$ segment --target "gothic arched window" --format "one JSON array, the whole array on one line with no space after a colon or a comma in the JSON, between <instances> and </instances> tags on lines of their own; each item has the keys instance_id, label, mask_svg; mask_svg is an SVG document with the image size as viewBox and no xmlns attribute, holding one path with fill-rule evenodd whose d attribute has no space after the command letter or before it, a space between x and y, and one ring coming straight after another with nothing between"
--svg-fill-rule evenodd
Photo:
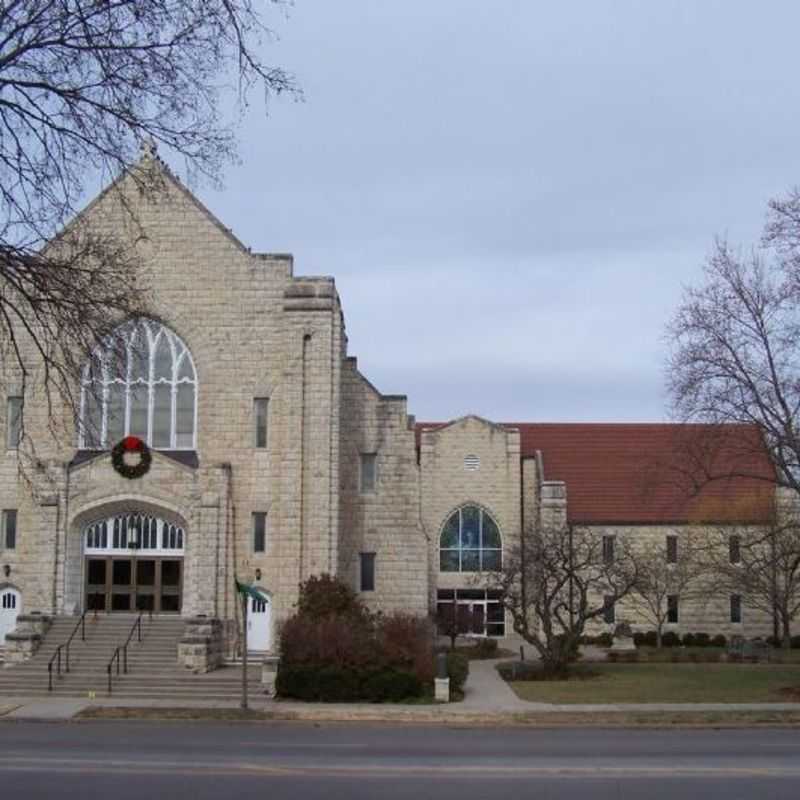
<instances>
[{"instance_id":1,"label":"gothic arched window","mask_svg":"<svg viewBox=\"0 0 800 800\"><path fill-rule=\"evenodd\" d=\"M115 332L105 348L95 353L84 370L82 379L81 406L80 447L90 449L111 448L126 435L138 436L152 448L168 450L190 450L196 447L196 417L197 385L195 368L189 350L177 335L163 325L151 320L138 319L124 324Z\"/></svg>"},{"instance_id":2,"label":"gothic arched window","mask_svg":"<svg viewBox=\"0 0 800 800\"><path fill-rule=\"evenodd\" d=\"M488 512L475 505L464 505L452 513L448 518L442 530L440 538L440 572L465 572L496 571L501 569L502 561L502 549L500 532L497 525Z\"/></svg>"}]
</instances>

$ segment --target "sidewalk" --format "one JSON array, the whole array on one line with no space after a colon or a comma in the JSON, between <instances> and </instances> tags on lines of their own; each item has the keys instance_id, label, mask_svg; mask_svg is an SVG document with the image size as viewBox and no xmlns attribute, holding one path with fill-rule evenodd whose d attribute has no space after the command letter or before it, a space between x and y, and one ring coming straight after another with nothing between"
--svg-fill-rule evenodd
<instances>
[{"instance_id":1,"label":"sidewalk","mask_svg":"<svg viewBox=\"0 0 800 800\"><path fill-rule=\"evenodd\" d=\"M800 703L760 703L606 704L560 705L522 701L498 674L495 668L496 661L471 661L464 700L459 703L432 705L306 703L295 701L274 700L259 693L260 687L254 687L249 697L249 708L275 719L318 721L386 721L427 723L498 724L518 723L530 715L556 715L641 713L650 714L663 714L686 712L800 712ZM86 708L145 709L220 709L237 710L239 702L207 701L179 702L151 699L43 697L18 698L0 697L0 721L23 720L56 721L70 720Z\"/></svg>"}]
</instances>

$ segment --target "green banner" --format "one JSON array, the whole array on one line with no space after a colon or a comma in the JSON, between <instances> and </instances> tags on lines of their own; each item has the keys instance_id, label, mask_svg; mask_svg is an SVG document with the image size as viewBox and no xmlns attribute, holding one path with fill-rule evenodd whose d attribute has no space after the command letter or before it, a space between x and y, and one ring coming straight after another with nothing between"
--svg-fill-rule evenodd
<instances>
[{"instance_id":1,"label":"green banner","mask_svg":"<svg viewBox=\"0 0 800 800\"><path fill-rule=\"evenodd\" d=\"M235 578L236 591L240 594L248 595L256 600L267 600L268 598L264 592L256 587L243 583L241 583Z\"/></svg>"}]
</instances>

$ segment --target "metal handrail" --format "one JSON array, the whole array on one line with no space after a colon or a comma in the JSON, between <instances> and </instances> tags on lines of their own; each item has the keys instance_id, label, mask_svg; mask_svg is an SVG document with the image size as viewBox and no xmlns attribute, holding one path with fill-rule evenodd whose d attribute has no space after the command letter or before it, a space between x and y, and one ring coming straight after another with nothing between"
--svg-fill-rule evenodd
<instances>
[{"instance_id":1,"label":"metal handrail","mask_svg":"<svg viewBox=\"0 0 800 800\"><path fill-rule=\"evenodd\" d=\"M73 639L78 630L81 629L81 640L85 642L85 622L86 610L81 615L67 640L58 646L55 651L48 664L48 691L52 691L53 687L53 663L57 661L57 677L61 677L61 654L62 648L65 652L65 672L69 674L70 668L70 646Z\"/></svg>"},{"instance_id":2,"label":"metal handrail","mask_svg":"<svg viewBox=\"0 0 800 800\"><path fill-rule=\"evenodd\" d=\"M112 695L112 674L114 662L116 661L116 675L120 676L120 664L122 661L122 670L123 674L128 674L128 664L127 655L128 647L135 631L137 634L137 641L141 642L142 638L141 627L143 612L140 612L129 633L123 645L117 647L106 667L107 675L108 694Z\"/></svg>"}]
</instances>

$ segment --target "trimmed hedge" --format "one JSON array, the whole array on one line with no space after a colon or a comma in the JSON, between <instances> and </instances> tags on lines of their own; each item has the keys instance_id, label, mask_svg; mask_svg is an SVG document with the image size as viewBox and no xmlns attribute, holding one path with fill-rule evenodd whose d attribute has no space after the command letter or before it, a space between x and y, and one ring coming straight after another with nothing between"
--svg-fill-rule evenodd
<instances>
[{"instance_id":1,"label":"trimmed hedge","mask_svg":"<svg viewBox=\"0 0 800 800\"><path fill-rule=\"evenodd\" d=\"M286 665L281 661L276 678L276 691L278 695L307 701L328 702L354 702L366 700L372 702L398 701L420 696L424 688L420 680L410 671L393 669L371 670L345 668L328 664L308 664Z\"/></svg>"}]
</instances>

